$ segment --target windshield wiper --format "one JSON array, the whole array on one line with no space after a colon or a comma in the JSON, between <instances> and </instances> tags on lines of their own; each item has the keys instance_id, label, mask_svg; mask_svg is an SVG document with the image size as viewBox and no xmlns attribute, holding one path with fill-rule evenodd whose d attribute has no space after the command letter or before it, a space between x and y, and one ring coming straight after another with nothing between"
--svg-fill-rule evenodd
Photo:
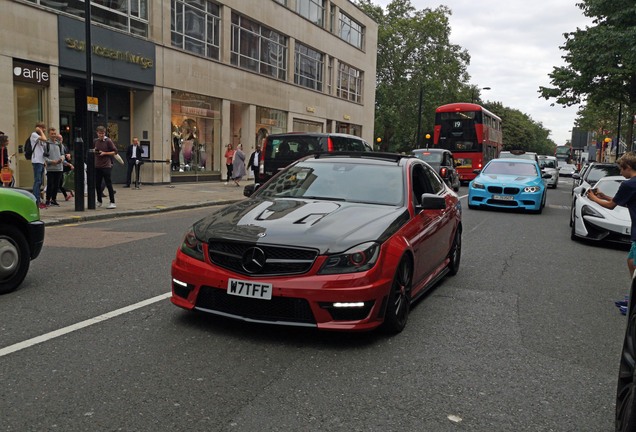
<instances>
[{"instance_id":1,"label":"windshield wiper","mask_svg":"<svg viewBox=\"0 0 636 432\"><path fill-rule=\"evenodd\" d=\"M319 196L303 195L305 196L298 197L296 198L309 199L327 200L330 201L340 201L344 202L348 201L344 198L338 197L333 197Z\"/></svg>"}]
</instances>

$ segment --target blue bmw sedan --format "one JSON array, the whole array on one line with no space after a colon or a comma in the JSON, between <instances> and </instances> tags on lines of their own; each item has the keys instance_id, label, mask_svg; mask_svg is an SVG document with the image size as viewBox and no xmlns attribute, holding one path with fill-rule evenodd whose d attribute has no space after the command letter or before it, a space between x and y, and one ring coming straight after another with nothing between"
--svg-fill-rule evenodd
<instances>
[{"instance_id":1,"label":"blue bmw sedan","mask_svg":"<svg viewBox=\"0 0 636 432\"><path fill-rule=\"evenodd\" d=\"M477 177L469 183L468 204L469 208L474 209L485 207L520 209L536 213L541 213L545 205L546 199L546 189L542 178L550 174L543 174L535 160L515 159L493 159L479 172Z\"/></svg>"}]
</instances>

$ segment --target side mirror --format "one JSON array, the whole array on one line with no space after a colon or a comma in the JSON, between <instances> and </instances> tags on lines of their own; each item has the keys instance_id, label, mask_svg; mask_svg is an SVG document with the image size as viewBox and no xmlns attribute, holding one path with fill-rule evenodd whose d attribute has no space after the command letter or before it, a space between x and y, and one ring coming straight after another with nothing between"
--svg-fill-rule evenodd
<instances>
[{"instance_id":1,"label":"side mirror","mask_svg":"<svg viewBox=\"0 0 636 432\"><path fill-rule=\"evenodd\" d=\"M572 178L576 180L579 180L580 178L580 177L579 173L574 173L573 175L572 173Z\"/></svg>"},{"instance_id":2,"label":"side mirror","mask_svg":"<svg viewBox=\"0 0 636 432\"><path fill-rule=\"evenodd\" d=\"M420 200L421 204L417 207L421 210L440 210L446 208L446 201L444 197L429 193L423 193Z\"/></svg>"},{"instance_id":3,"label":"side mirror","mask_svg":"<svg viewBox=\"0 0 636 432\"><path fill-rule=\"evenodd\" d=\"M479 175L481 173L481 169L477 169L473 170L473 173Z\"/></svg>"},{"instance_id":4,"label":"side mirror","mask_svg":"<svg viewBox=\"0 0 636 432\"><path fill-rule=\"evenodd\" d=\"M551 178L551 174L543 172L545 173L542 174L542 178Z\"/></svg>"},{"instance_id":5,"label":"side mirror","mask_svg":"<svg viewBox=\"0 0 636 432\"><path fill-rule=\"evenodd\" d=\"M249 184L245 186L243 190L243 195L247 197L250 197L260 186L260 184Z\"/></svg>"},{"instance_id":6,"label":"side mirror","mask_svg":"<svg viewBox=\"0 0 636 432\"><path fill-rule=\"evenodd\" d=\"M586 192L587 188L586 188L583 186L578 186L573 189L573 192L575 195L579 195Z\"/></svg>"}]
</instances>

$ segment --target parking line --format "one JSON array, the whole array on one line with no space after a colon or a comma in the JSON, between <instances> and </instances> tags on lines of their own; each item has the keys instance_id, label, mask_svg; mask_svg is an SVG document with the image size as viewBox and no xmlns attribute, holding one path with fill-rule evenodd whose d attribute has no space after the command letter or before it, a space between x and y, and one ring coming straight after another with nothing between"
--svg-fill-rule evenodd
<instances>
[{"instance_id":1,"label":"parking line","mask_svg":"<svg viewBox=\"0 0 636 432\"><path fill-rule=\"evenodd\" d=\"M171 292L163 294L116 310L115 310L81 322L51 332L20 342L0 349L0 357L19 351L64 335L81 329L107 320L168 298L171 296Z\"/></svg>"}]
</instances>

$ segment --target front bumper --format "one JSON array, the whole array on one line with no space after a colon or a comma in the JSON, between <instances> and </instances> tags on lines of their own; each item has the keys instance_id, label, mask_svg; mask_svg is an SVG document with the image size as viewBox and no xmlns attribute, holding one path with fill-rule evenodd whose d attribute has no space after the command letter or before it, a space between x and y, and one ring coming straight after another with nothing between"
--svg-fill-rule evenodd
<instances>
[{"instance_id":1,"label":"front bumper","mask_svg":"<svg viewBox=\"0 0 636 432\"><path fill-rule=\"evenodd\" d=\"M316 271L323 263L325 257L319 257L309 272L302 275L255 277L238 274L212 264L194 259L179 251L172 263L172 303L185 309L196 310L243 321L291 326L308 327L331 330L358 331L370 330L382 325L387 299L393 277L390 265L382 265L380 261L369 271L350 274L328 275L317 275ZM267 300L234 296L227 293L229 278L255 282L268 283L273 285L272 298Z\"/></svg>"},{"instance_id":2,"label":"front bumper","mask_svg":"<svg viewBox=\"0 0 636 432\"><path fill-rule=\"evenodd\" d=\"M476 207L486 206L498 208L519 209L534 211L540 210L541 206L542 196L544 191L540 190L536 192L523 192L523 187L520 187L518 193L506 193L506 188L500 188L502 192L494 193L489 191L488 188L484 189L477 189L472 187L469 189L468 200L469 206ZM510 199L502 200L500 197L513 197Z\"/></svg>"},{"instance_id":3,"label":"front bumper","mask_svg":"<svg viewBox=\"0 0 636 432\"><path fill-rule=\"evenodd\" d=\"M31 255L30 258L32 260L36 259L39 255L43 246L44 240L45 230L45 226L44 221L36 221L30 222L27 226L29 243Z\"/></svg>"}]
</instances>

